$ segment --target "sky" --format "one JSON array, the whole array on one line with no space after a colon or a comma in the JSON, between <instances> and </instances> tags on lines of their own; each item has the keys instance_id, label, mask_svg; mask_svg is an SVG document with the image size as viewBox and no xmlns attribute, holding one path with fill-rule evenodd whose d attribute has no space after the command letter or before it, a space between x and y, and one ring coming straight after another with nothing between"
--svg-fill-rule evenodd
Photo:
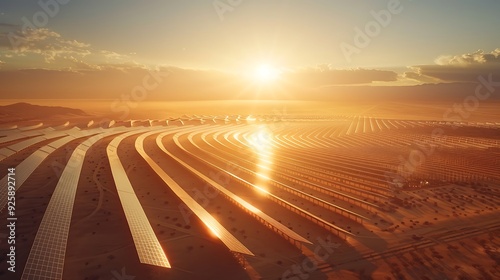
<instances>
[{"instance_id":1,"label":"sky","mask_svg":"<svg viewBox=\"0 0 500 280\"><path fill-rule=\"evenodd\" d=\"M325 96L342 88L391 87L407 88L429 84L443 84L442 91L447 95L452 83L475 83L479 75L500 74L500 38L498 34L500 1L495 0L473 1L398 0L364 1L322 0L194 0L190 1L76 0L2 0L0 4L0 71L1 93L27 98L34 97L60 98L89 97L110 97L132 90L151 78L151 71L161 72L163 78L152 81L148 91L157 92L156 98L174 99L233 98L296 98L311 92Z\"/></svg>"}]
</instances>

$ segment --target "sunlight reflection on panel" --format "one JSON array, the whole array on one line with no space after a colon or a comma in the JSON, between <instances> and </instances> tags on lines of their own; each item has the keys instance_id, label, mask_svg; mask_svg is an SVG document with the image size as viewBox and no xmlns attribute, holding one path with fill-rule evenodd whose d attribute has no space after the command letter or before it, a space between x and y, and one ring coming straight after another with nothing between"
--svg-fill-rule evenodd
<instances>
[{"instance_id":1,"label":"sunlight reflection on panel","mask_svg":"<svg viewBox=\"0 0 500 280\"><path fill-rule=\"evenodd\" d=\"M255 188L264 194L269 194L269 191L261 186L257 185L254 185Z\"/></svg>"},{"instance_id":2,"label":"sunlight reflection on panel","mask_svg":"<svg viewBox=\"0 0 500 280\"><path fill-rule=\"evenodd\" d=\"M266 180L267 180L271 179L266 175L262 173L257 173L257 176L262 178Z\"/></svg>"},{"instance_id":3,"label":"sunlight reflection on panel","mask_svg":"<svg viewBox=\"0 0 500 280\"><path fill-rule=\"evenodd\" d=\"M210 232L214 234L216 237L220 239L221 237L221 235L219 231L216 227L214 227L209 224L207 224L208 229L209 227Z\"/></svg>"},{"instance_id":4,"label":"sunlight reflection on panel","mask_svg":"<svg viewBox=\"0 0 500 280\"><path fill-rule=\"evenodd\" d=\"M255 185L259 186L258 189L264 194L268 194L268 182L270 179L269 175L273 161L273 152L272 139L273 135L265 127L261 126L256 132L244 138L248 141L249 146L253 148L256 159L257 173L256 171Z\"/></svg>"},{"instance_id":5,"label":"sunlight reflection on panel","mask_svg":"<svg viewBox=\"0 0 500 280\"><path fill-rule=\"evenodd\" d=\"M257 119L255 117L249 116L245 119L249 122L255 122Z\"/></svg>"},{"instance_id":6,"label":"sunlight reflection on panel","mask_svg":"<svg viewBox=\"0 0 500 280\"><path fill-rule=\"evenodd\" d=\"M257 167L268 170L272 170L271 169L268 165L264 164L258 164L255 166L259 166Z\"/></svg>"},{"instance_id":7,"label":"sunlight reflection on panel","mask_svg":"<svg viewBox=\"0 0 500 280\"><path fill-rule=\"evenodd\" d=\"M190 195L149 156L144 149L144 139L151 134L144 134L136 139L135 145L136 149L139 153L153 170L178 197L207 227L210 231L212 233L224 243L231 251L243 254L254 256L252 252L233 235L214 217ZM170 133L162 134L163 136ZM176 139L175 135L173 139Z\"/></svg>"},{"instance_id":8,"label":"sunlight reflection on panel","mask_svg":"<svg viewBox=\"0 0 500 280\"><path fill-rule=\"evenodd\" d=\"M158 136L157 141L158 146L168 155L174 159L186 168L191 172L200 178L213 186L233 200L237 203L250 211L269 225L294 240L308 244L312 244L312 243L298 234L263 212L240 197L239 197L227 189L210 178L204 175L187 164L169 152L162 143L162 138L167 134L163 133ZM179 143L178 139L173 138L176 145L186 152L199 159L207 163L212 166L216 167L204 159L192 153L187 150ZM199 149L201 149L196 143L192 142L193 145ZM232 177L236 176L234 174L230 173Z\"/></svg>"},{"instance_id":9,"label":"sunlight reflection on panel","mask_svg":"<svg viewBox=\"0 0 500 280\"><path fill-rule=\"evenodd\" d=\"M257 132L254 133L250 135L247 139L249 145L255 150L259 152L269 151L273 148L271 144L273 135L264 127L260 126Z\"/></svg>"}]
</instances>

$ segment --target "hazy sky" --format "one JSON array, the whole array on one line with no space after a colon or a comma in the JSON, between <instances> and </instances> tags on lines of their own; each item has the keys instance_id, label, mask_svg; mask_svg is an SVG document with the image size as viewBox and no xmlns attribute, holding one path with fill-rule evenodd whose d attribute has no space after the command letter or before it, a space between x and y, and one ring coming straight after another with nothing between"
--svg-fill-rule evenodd
<instances>
[{"instance_id":1,"label":"hazy sky","mask_svg":"<svg viewBox=\"0 0 500 280\"><path fill-rule=\"evenodd\" d=\"M471 82L479 74L498 71L500 48L498 29L500 25L500 0L471 1L401 0L365 1L321 0L239 0L172 0L168 1L150 0L146 1L124 0L42 0L38 1L18 0L1 0L0 5L0 72L0 80L12 79L18 69L39 69L65 71L109 71L116 69L131 71L158 67L174 67L186 75L199 77L218 74L213 70L252 75L263 65L270 65L272 73L279 72L284 84L292 76L295 82L304 81L303 86L326 86L334 84L378 84L408 85L432 82ZM379 70L383 72L362 72L358 68ZM48 3L45 9L39 3ZM359 80L350 76L359 74Z\"/></svg>"}]
</instances>

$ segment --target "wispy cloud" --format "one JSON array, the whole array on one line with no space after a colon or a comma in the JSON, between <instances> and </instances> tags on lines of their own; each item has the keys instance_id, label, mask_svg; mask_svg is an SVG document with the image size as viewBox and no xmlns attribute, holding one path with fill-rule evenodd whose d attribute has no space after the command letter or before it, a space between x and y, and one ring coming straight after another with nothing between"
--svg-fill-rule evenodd
<instances>
[{"instance_id":1,"label":"wispy cloud","mask_svg":"<svg viewBox=\"0 0 500 280\"><path fill-rule=\"evenodd\" d=\"M80 57L84 57L90 54L89 45L75 40L65 40L59 33L43 28L38 29L29 29L15 34L11 33L7 34L8 43L15 46L13 50L6 50L7 53L13 53L18 55L35 54L42 56L48 64L49 63L54 62L58 58L67 55L75 55ZM9 47L6 46L4 41L4 47Z\"/></svg>"},{"instance_id":2,"label":"wispy cloud","mask_svg":"<svg viewBox=\"0 0 500 280\"><path fill-rule=\"evenodd\" d=\"M127 55L123 55L112 51L93 48L90 44L73 39L64 38L61 34L46 28L41 28L37 29L27 29L22 31L10 32L5 32L0 35L0 55L5 57L9 56L14 58L27 56L38 57L42 59L41 63L33 64L33 68L43 68L49 65L57 69L63 69L67 68L77 70L99 69L102 67L108 67L113 64L117 64L122 66L127 63L136 66L138 65Z\"/></svg>"}]
</instances>

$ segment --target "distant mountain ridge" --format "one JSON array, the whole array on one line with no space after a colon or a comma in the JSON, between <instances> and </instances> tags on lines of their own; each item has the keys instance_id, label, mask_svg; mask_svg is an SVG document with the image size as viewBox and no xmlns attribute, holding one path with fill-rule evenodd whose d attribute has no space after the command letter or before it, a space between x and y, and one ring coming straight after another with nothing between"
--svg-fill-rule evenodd
<instances>
[{"instance_id":1,"label":"distant mountain ridge","mask_svg":"<svg viewBox=\"0 0 500 280\"><path fill-rule=\"evenodd\" d=\"M0 106L0 116L5 117L16 117L24 119L41 118L57 116L88 116L90 115L81 110L72 108L57 106L46 106L36 105L24 102L18 102L20 103L9 104L11 105Z\"/></svg>"}]
</instances>

